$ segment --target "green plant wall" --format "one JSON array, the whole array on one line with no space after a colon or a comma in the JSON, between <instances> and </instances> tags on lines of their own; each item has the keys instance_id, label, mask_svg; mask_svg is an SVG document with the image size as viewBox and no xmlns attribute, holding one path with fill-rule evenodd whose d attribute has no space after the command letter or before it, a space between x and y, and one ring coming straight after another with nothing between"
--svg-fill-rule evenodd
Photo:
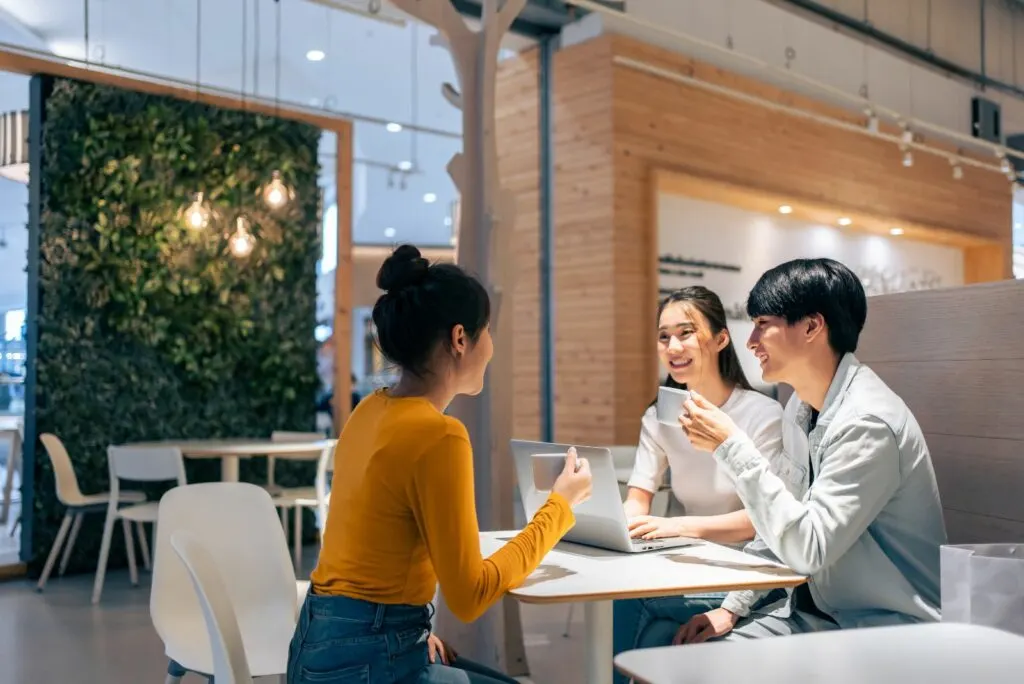
<instances>
[{"instance_id":1,"label":"green plant wall","mask_svg":"<svg viewBox=\"0 0 1024 684\"><path fill-rule=\"evenodd\" d=\"M250 437L266 438L274 429L313 430L317 382L314 339L316 262L319 254L317 163L319 131L306 124L70 80L55 79L44 106L39 249L39 295L36 399L37 435L51 431L65 442L84 493L108 490L107 445L142 440ZM40 444L36 449L31 571L39 572L62 518L49 460ZM72 569L95 570L103 515L87 516L72 561ZM249 256L241 259L229 253L227 237L240 213L247 217L258 244ZM296 197L282 210L271 211L263 204L260 191L278 169ZM186 227L182 211L201 189L216 213L209 226L199 232ZM219 460L185 461L190 482L219 479ZM278 482L312 481L313 465L279 464ZM242 480L265 481L265 458L242 460ZM123 562L123 541L118 530L112 547L111 566Z\"/></svg>"}]
</instances>

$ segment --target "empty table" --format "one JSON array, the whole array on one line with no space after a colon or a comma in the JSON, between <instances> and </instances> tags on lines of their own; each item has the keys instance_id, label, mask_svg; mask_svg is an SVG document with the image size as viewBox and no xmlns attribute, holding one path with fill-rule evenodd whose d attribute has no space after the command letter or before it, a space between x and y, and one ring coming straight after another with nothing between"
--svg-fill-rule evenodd
<instances>
[{"instance_id":1,"label":"empty table","mask_svg":"<svg viewBox=\"0 0 1024 684\"><path fill-rule=\"evenodd\" d=\"M615 657L615 666L640 684L790 684L806 682L826 682L830 684L869 684L895 682L910 684L1018 684L1024 674L1024 637L985 627L951 623L925 624L832 631L791 636L635 650Z\"/></svg>"}]
</instances>

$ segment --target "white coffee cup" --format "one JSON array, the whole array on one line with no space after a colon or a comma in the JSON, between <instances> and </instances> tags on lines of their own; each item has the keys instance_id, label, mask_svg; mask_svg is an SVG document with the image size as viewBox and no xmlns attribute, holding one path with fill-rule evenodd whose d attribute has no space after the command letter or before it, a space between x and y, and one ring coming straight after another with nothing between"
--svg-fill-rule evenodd
<instances>
[{"instance_id":1,"label":"white coffee cup","mask_svg":"<svg viewBox=\"0 0 1024 684\"><path fill-rule=\"evenodd\" d=\"M690 393L686 390L662 386L663 387L659 387L656 409L657 421L665 425L679 427L680 425L679 420L680 416L683 412L683 405L690 397Z\"/></svg>"}]
</instances>

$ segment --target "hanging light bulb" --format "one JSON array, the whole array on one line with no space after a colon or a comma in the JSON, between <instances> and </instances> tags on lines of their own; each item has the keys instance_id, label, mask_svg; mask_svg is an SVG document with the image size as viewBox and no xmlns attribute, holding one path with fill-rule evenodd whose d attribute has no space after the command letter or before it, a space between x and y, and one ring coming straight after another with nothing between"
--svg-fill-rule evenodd
<instances>
[{"instance_id":1,"label":"hanging light bulb","mask_svg":"<svg viewBox=\"0 0 1024 684\"><path fill-rule=\"evenodd\" d=\"M229 239L229 248L233 255L240 258L244 258L250 254L255 246L256 238L248 231L246 218L240 216L236 220L236 231Z\"/></svg>"},{"instance_id":2,"label":"hanging light bulb","mask_svg":"<svg viewBox=\"0 0 1024 684\"><path fill-rule=\"evenodd\" d=\"M281 179L280 172L275 170L272 175L271 182L264 187L263 194L264 202L272 209L278 209L284 206L291 198L291 191Z\"/></svg>"},{"instance_id":3,"label":"hanging light bulb","mask_svg":"<svg viewBox=\"0 0 1024 684\"><path fill-rule=\"evenodd\" d=\"M906 150L903 155L902 162L903 166L908 168L913 166L914 162L913 154L910 150Z\"/></svg>"},{"instance_id":4,"label":"hanging light bulb","mask_svg":"<svg viewBox=\"0 0 1024 684\"><path fill-rule=\"evenodd\" d=\"M200 230L204 228L208 225L210 217L210 210L204 203L204 192L196 192L193 203L186 209L184 214L186 225L193 230Z\"/></svg>"}]
</instances>

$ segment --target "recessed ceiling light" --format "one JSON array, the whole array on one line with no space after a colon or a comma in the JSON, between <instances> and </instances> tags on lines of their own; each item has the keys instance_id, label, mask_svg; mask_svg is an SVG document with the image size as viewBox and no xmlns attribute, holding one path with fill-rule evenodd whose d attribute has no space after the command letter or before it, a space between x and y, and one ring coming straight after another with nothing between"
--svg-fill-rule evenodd
<instances>
[{"instance_id":1,"label":"recessed ceiling light","mask_svg":"<svg viewBox=\"0 0 1024 684\"><path fill-rule=\"evenodd\" d=\"M889 231L891 235L896 236L903 235L904 233L904 229L896 227L892 227Z\"/></svg>"},{"instance_id":2,"label":"recessed ceiling light","mask_svg":"<svg viewBox=\"0 0 1024 684\"><path fill-rule=\"evenodd\" d=\"M793 210L791 206L787 205L783 205L778 208L779 213L784 214L788 214L792 213Z\"/></svg>"},{"instance_id":3,"label":"recessed ceiling light","mask_svg":"<svg viewBox=\"0 0 1024 684\"><path fill-rule=\"evenodd\" d=\"M389 239L394 238L396 234L396 229L392 227L388 227L384 229L384 236Z\"/></svg>"},{"instance_id":4,"label":"recessed ceiling light","mask_svg":"<svg viewBox=\"0 0 1024 684\"><path fill-rule=\"evenodd\" d=\"M386 125L386 129L388 132L395 133L401 132L403 130L403 126L400 124L395 122L391 122Z\"/></svg>"},{"instance_id":5,"label":"recessed ceiling light","mask_svg":"<svg viewBox=\"0 0 1024 684\"><path fill-rule=\"evenodd\" d=\"M410 171L413 167L412 161L404 160L397 163L397 168L402 171Z\"/></svg>"},{"instance_id":6,"label":"recessed ceiling light","mask_svg":"<svg viewBox=\"0 0 1024 684\"><path fill-rule=\"evenodd\" d=\"M325 52L317 49L307 51L306 56L307 60L314 62L322 61L325 57Z\"/></svg>"},{"instance_id":7,"label":"recessed ceiling light","mask_svg":"<svg viewBox=\"0 0 1024 684\"><path fill-rule=\"evenodd\" d=\"M437 198L436 193L427 193L423 195L423 201L428 204L436 202Z\"/></svg>"},{"instance_id":8,"label":"recessed ceiling light","mask_svg":"<svg viewBox=\"0 0 1024 684\"><path fill-rule=\"evenodd\" d=\"M837 221L837 223L841 226L848 226L852 224L852 220L850 218L846 217L840 217Z\"/></svg>"}]
</instances>

